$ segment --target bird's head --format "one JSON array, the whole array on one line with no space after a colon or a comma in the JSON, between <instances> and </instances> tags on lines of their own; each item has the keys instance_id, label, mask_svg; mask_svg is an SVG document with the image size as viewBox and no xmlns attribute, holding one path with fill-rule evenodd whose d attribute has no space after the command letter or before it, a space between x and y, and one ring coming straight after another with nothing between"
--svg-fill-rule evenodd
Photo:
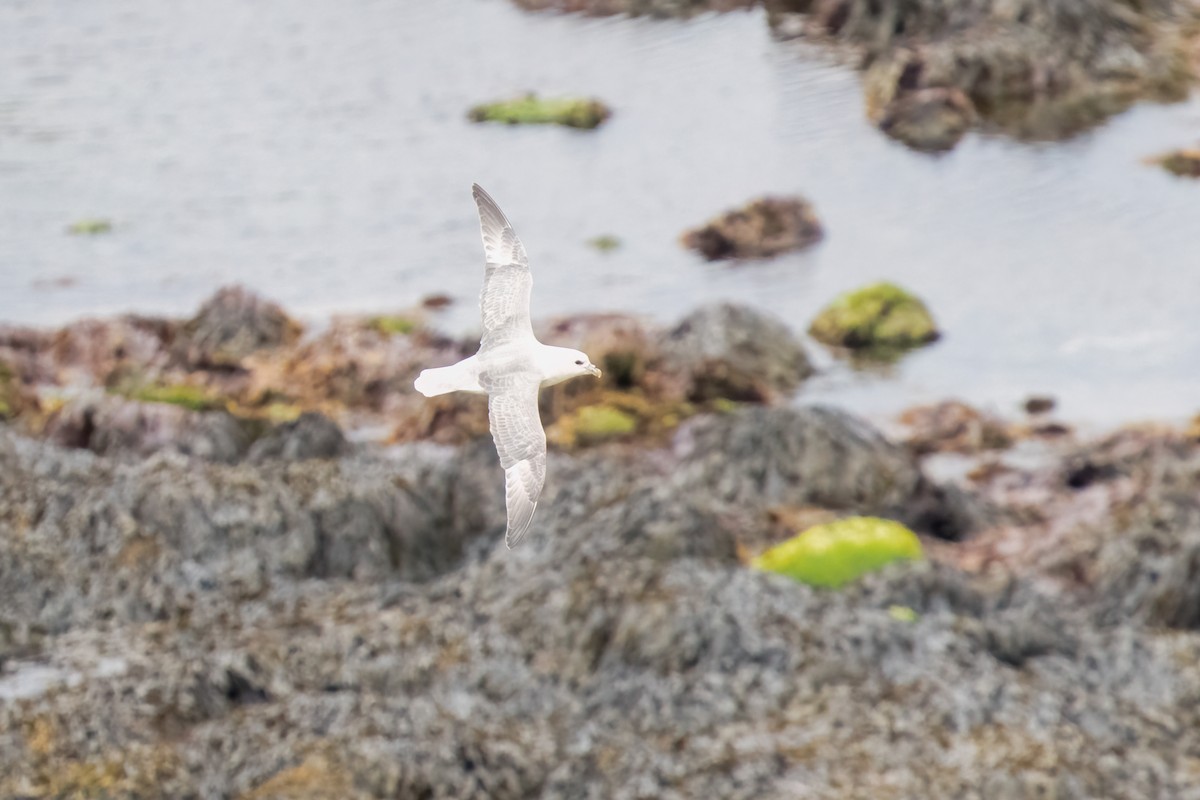
<instances>
[{"instance_id":1,"label":"bird's head","mask_svg":"<svg viewBox=\"0 0 1200 800\"><path fill-rule=\"evenodd\" d=\"M546 383L548 385L582 375L592 375L599 378L602 374L600 369L594 365L586 354L580 351L567 348L553 348L553 362L546 371L550 376Z\"/></svg>"},{"instance_id":2,"label":"bird's head","mask_svg":"<svg viewBox=\"0 0 1200 800\"><path fill-rule=\"evenodd\" d=\"M592 363L587 355L580 351L576 350L568 350L571 360L571 366L573 369L573 375L578 375L589 374L597 377L601 377L602 371Z\"/></svg>"}]
</instances>

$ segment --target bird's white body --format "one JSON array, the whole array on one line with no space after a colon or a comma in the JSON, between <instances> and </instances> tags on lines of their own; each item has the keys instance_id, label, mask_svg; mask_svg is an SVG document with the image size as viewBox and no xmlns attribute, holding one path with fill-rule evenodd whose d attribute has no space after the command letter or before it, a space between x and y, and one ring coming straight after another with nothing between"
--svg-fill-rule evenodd
<instances>
[{"instance_id":1,"label":"bird's white body","mask_svg":"<svg viewBox=\"0 0 1200 800\"><path fill-rule=\"evenodd\" d=\"M583 374L601 375L584 353L567 348L544 345L533 335L529 307L532 279L525 250L503 213L487 193L475 184L473 194L479 210L486 259L485 280L480 302L484 331L478 353L453 365L423 370L413 386L427 398L456 391L488 394L489 400L489 423L506 478L507 546L513 547L528 529L545 480L546 442L538 408L539 389Z\"/></svg>"},{"instance_id":2,"label":"bird's white body","mask_svg":"<svg viewBox=\"0 0 1200 800\"><path fill-rule=\"evenodd\" d=\"M529 369L541 376L539 387L548 387L583 374L597 374L578 363L590 366L590 360L580 351L554 346L545 345L534 339L536 347L531 354L523 348L507 348L508 352L496 352L484 354L477 354L450 366L423 370L414 385L417 390L428 398L457 391L484 394L489 393L480 385L480 372L490 367L502 370Z\"/></svg>"}]
</instances>

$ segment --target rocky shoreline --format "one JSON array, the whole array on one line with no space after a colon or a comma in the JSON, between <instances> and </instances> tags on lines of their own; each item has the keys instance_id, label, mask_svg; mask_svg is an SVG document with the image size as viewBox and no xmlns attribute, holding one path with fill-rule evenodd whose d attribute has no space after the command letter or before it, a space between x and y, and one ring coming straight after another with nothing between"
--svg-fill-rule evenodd
<instances>
[{"instance_id":1,"label":"rocky shoreline","mask_svg":"<svg viewBox=\"0 0 1200 800\"><path fill-rule=\"evenodd\" d=\"M1013 0L970 0L966 2L850 0L512 0L529 11L555 11L599 16L622 15L687 19L703 13L731 13L763 6L773 35L781 39L804 38L842 51L862 69L867 118L886 134L916 150L935 153L953 149L969 129L977 128L1031 140L1057 140L1088 130L1142 100L1167 102L1184 99L1195 81L1200 57L1200 10L1192 0L1154 0L1134 3L1127 0Z\"/></svg>"},{"instance_id":2,"label":"rocky shoreline","mask_svg":"<svg viewBox=\"0 0 1200 800\"><path fill-rule=\"evenodd\" d=\"M494 798L777 797L1196 797L1200 765L1200 444L1194 431L1128 428L1096 441L1077 441L1060 422L1004 422L955 405L908 414L906 441L832 407L793 407L787 400L810 369L801 344L776 322L735 306L700 311L663 332L609 314L556 322L543 334L587 347L613 381L600 388L547 393L552 475L534 534L514 552L500 545L504 499L483 410L467 402L429 410L410 403L412 371L467 348L416 323L395 334L366 319L303 334L273 305L236 291L218 296L190 321L102 320L51 332L5 330L0 340L11 410L0 432L0 797ZM928 558L894 565L834 591L751 569L752 556L812 523L857 513L897 519L918 532ZM587 429L582 408L615 409L634 424ZM934 477L943 458L962 460L954 477ZM147 399L145 386L194 388Z\"/></svg>"}]
</instances>

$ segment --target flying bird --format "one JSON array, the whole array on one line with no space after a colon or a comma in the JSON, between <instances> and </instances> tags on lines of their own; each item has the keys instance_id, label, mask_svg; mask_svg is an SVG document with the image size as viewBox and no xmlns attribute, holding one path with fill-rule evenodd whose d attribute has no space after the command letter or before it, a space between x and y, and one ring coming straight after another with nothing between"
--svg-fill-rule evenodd
<instances>
[{"instance_id":1,"label":"flying bird","mask_svg":"<svg viewBox=\"0 0 1200 800\"><path fill-rule=\"evenodd\" d=\"M529 529L546 476L546 439L537 404L540 389L580 375L601 376L601 372L582 351L545 345L537 340L531 327L530 306L532 278L525 248L496 202L476 183L472 190L479 212L486 264L480 303L484 331L478 353L451 366L423 370L413 384L426 398L456 391L488 394L490 430L505 474L507 516L506 545L512 549Z\"/></svg>"}]
</instances>

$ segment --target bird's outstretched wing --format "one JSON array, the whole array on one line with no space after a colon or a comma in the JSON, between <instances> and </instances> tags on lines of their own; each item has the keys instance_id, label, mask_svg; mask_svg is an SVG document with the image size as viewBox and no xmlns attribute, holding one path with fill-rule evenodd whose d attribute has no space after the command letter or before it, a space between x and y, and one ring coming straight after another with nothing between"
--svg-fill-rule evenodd
<instances>
[{"instance_id":1,"label":"bird's outstretched wing","mask_svg":"<svg viewBox=\"0 0 1200 800\"><path fill-rule=\"evenodd\" d=\"M473 184L473 196L478 207L486 260L485 277L480 303L484 331L480 348L486 350L494 346L525 337L533 338L530 317L530 298L532 279L527 256L524 247L506 217L492 198L477 184Z\"/></svg>"},{"instance_id":2,"label":"bird's outstretched wing","mask_svg":"<svg viewBox=\"0 0 1200 800\"><path fill-rule=\"evenodd\" d=\"M509 548L514 547L528 530L545 480L546 466L546 437L541 423L538 405L539 377L531 372L480 380L489 394L489 413L490 427L506 478L507 527L505 541Z\"/></svg>"}]
</instances>

